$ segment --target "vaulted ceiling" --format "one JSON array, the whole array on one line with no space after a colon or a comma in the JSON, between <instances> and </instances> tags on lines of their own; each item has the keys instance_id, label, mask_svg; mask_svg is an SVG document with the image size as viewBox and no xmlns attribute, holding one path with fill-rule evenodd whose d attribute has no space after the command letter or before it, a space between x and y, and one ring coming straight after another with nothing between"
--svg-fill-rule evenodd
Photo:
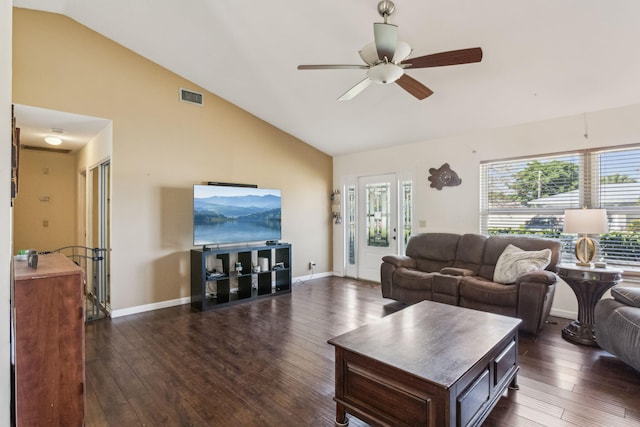
<instances>
[{"instance_id":1,"label":"vaulted ceiling","mask_svg":"<svg viewBox=\"0 0 640 427\"><path fill-rule=\"evenodd\" d=\"M377 12L377 0L270 1L242 0L158 1L148 0L14 0L14 6L64 14L329 154L334 155L411 142L426 141L451 134L500 127L640 103L640 2L633 0L496 0L474 1L450 0L395 0L396 10L388 21L399 26L399 38L413 46L412 57L456 49L481 47L485 55L480 63L405 71L435 92L421 102L395 84L373 85L351 101L339 102L336 98L365 77L365 70L296 70L298 64L363 64L357 52L373 39L373 22L383 21Z\"/></svg>"}]
</instances>

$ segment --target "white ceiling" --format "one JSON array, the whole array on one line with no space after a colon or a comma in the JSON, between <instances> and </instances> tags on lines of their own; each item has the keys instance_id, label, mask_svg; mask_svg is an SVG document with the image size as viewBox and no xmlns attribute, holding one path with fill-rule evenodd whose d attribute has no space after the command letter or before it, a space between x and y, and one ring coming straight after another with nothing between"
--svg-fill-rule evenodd
<instances>
[{"instance_id":1,"label":"white ceiling","mask_svg":"<svg viewBox=\"0 0 640 427\"><path fill-rule=\"evenodd\" d=\"M111 120L70 113L50 110L41 108L16 104L14 111L16 118L16 124L20 129L20 144L32 147L41 147L74 151L78 150L89 142L110 124ZM50 146L43 140L48 136L58 136L63 142L58 146Z\"/></svg>"},{"instance_id":2,"label":"white ceiling","mask_svg":"<svg viewBox=\"0 0 640 427\"><path fill-rule=\"evenodd\" d=\"M14 6L62 13L214 93L330 155L335 155L397 144L424 141L451 134L505 126L640 103L640 2L636 0L495 0L473 1L451 0L396 0L396 13L388 21L399 26L400 38L414 47L413 57L455 49L482 47L484 55L481 63L406 71L435 92L431 97L418 101L396 85L373 85L353 100L339 103L336 98L365 77L364 70L296 70L298 64L361 64L358 51L373 39L372 22L382 22L376 8L378 0L277 1L229 0L172 1L168 0L14 0Z\"/></svg>"}]
</instances>

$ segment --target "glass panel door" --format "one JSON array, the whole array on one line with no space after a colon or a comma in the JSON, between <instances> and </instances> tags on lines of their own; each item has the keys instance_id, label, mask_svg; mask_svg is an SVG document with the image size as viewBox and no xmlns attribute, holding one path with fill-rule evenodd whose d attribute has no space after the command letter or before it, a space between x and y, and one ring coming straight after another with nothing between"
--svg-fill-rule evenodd
<instances>
[{"instance_id":1,"label":"glass panel door","mask_svg":"<svg viewBox=\"0 0 640 427\"><path fill-rule=\"evenodd\" d=\"M389 229L390 225L389 221L390 201L390 182L379 182L381 183L366 184L365 188L367 228L367 245L371 247L380 247L389 248Z\"/></svg>"},{"instance_id":2,"label":"glass panel door","mask_svg":"<svg viewBox=\"0 0 640 427\"><path fill-rule=\"evenodd\" d=\"M358 178L359 200L358 219L360 223L358 267L358 277L366 280L379 281L381 258L385 255L398 254L398 218L397 179L395 174Z\"/></svg>"}]
</instances>

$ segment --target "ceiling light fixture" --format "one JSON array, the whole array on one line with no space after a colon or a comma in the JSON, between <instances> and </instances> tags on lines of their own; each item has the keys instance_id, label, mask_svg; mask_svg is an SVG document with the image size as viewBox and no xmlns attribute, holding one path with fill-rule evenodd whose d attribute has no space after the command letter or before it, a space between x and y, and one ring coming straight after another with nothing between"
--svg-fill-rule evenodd
<instances>
[{"instance_id":1,"label":"ceiling light fixture","mask_svg":"<svg viewBox=\"0 0 640 427\"><path fill-rule=\"evenodd\" d=\"M403 74L404 72L403 68L395 64L387 62L384 62L369 68L367 72L368 77L373 81L377 83L384 84L392 83L399 79Z\"/></svg>"},{"instance_id":2,"label":"ceiling light fixture","mask_svg":"<svg viewBox=\"0 0 640 427\"><path fill-rule=\"evenodd\" d=\"M45 142L50 145L60 145L62 142L61 138L54 136L49 136L45 137Z\"/></svg>"}]
</instances>

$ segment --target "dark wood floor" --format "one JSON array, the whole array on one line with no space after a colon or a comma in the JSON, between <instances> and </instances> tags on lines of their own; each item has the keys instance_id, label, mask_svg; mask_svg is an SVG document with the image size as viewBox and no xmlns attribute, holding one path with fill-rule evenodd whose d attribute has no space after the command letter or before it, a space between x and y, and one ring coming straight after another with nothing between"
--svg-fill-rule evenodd
<instances>
[{"instance_id":1,"label":"dark wood floor","mask_svg":"<svg viewBox=\"0 0 640 427\"><path fill-rule=\"evenodd\" d=\"M335 405L332 400L334 380L333 347L326 343L327 339L363 325L402 308L399 304L381 298L379 285L340 278L321 278L294 285L292 294L254 301L203 313L192 311L188 305L88 323L86 327L86 426L333 426ZM560 331L566 320L552 318L538 339L520 337L520 391L508 391L483 425L490 426L640 426L640 374L602 350L568 343L562 339ZM351 417L350 426L365 426L361 421Z\"/></svg>"}]
</instances>

